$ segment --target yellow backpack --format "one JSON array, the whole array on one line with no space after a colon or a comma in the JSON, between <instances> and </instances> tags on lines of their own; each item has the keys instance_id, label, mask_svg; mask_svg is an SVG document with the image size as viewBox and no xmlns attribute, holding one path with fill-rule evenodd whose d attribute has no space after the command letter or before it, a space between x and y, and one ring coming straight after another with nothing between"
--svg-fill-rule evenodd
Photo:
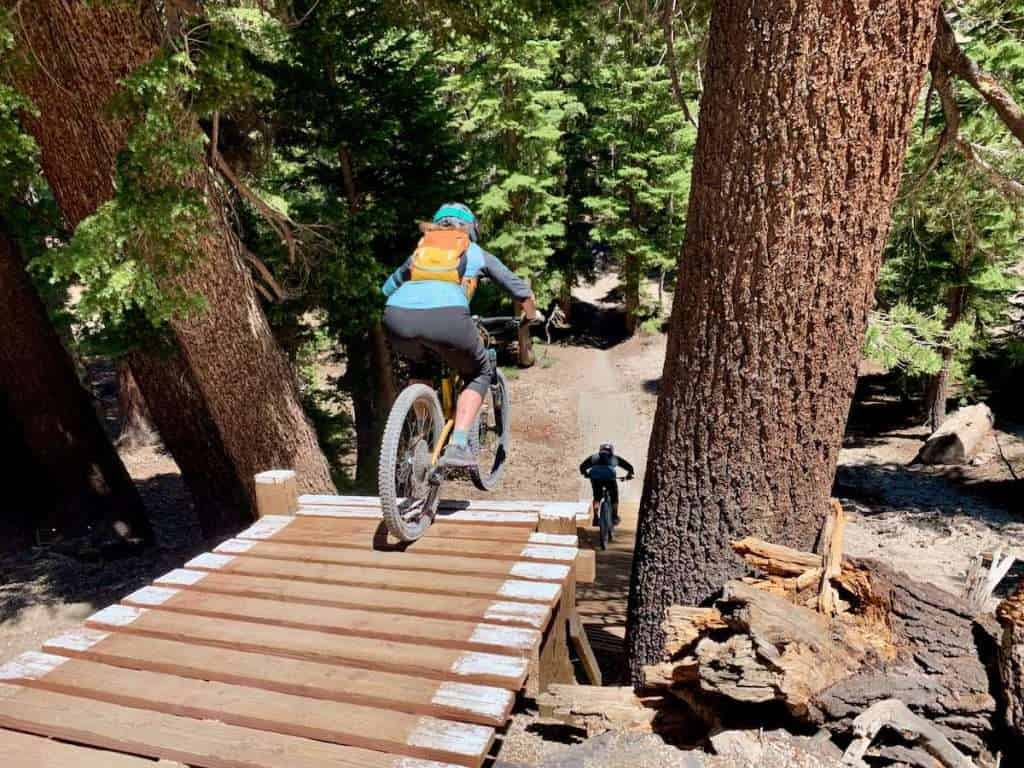
<instances>
[{"instance_id":1,"label":"yellow backpack","mask_svg":"<svg viewBox=\"0 0 1024 768\"><path fill-rule=\"evenodd\" d=\"M465 269L464 255L470 244L470 239L466 233L457 229L438 229L424 232L412 257L410 280L415 281L436 281L461 283Z\"/></svg>"}]
</instances>

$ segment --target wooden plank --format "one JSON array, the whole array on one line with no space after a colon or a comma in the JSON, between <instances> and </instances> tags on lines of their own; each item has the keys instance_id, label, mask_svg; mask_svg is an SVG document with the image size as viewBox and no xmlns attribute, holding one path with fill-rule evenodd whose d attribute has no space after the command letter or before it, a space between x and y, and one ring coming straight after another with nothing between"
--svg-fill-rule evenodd
<instances>
[{"instance_id":1,"label":"wooden plank","mask_svg":"<svg viewBox=\"0 0 1024 768\"><path fill-rule=\"evenodd\" d=\"M447 512L439 512L435 520L435 524L459 523L464 524L485 524L495 526L523 527L532 530L536 528L538 517L537 512L509 512L489 510L454 510ZM305 516L350 519L364 519L379 520L383 517L379 506L322 506L304 505L300 503L296 515Z\"/></svg>"},{"instance_id":2,"label":"wooden plank","mask_svg":"<svg viewBox=\"0 0 1024 768\"><path fill-rule=\"evenodd\" d=\"M255 623L115 605L101 611L87 619L86 627L111 632L122 632L145 636L320 662L342 664L439 679L447 679L518 690L525 678L528 666L524 658L512 655L463 650L385 640L353 637L340 642L337 635L312 630L262 625Z\"/></svg>"},{"instance_id":3,"label":"wooden plank","mask_svg":"<svg viewBox=\"0 0 1024 768\"><path fill-rule=\"evenodd\" d=\"M512 563L536 563L560 565L571 565L580 551L566 547L545 547L530 545L521 548L539 554L538 550L544 550L544 554L554 552L549 560L526 557L502 556L489 557L483 554L443 554L437 550L427 554L419 551L377 550L359 545L350 547L325 547L303 544L280 544L273 542L238 539L229 539L214 549L214 553L224 555L239 555L305 562L331 563L341 565L357 565L368 568L393 568L399 570L427 570L439 573L461 573L485 575L508 575Z\"/></svg>"},{"instance_id":4,"label":"wooden plank","mask_svg":"<svg viewBox=\"0 0 1024 768\"><path fill-rule=\"evenodd\" d=\"M484 511L545 513L549 515L560 514L582 516L589 514L589 501L579 501L495 500L496 499L464 500L445 499L440 501L438 510L442 513L457 511ZM300 506L368 507L380 509L379 497L371 496L356 496L306 494L298 496Z\"/></svg>"},{"instance_id":5,"label":"wooden plank","mask_svg":"<svg viewBox=\"0 0 1024 768\"><path fill-rule=\"evenodd\" d=\"M326 558L330 548L365 550L375 552L399 552L405 555L452 555L456 557L475 557L490 560L537 560L541 562L570 563L577 555L577 538L552 534L531 534L526 542L501 542L466 539L453 540L437 537L426 537L406 546L376 541L373 535L339 530L325 537L324 541L311 540L307 537L289 537L293 543L285 543L277 537L286 536L287 527L269 539L229 539L214 550L236 555L246 553L257 544L280 544L282 548L305 547L309 557ZM306 559L302 550L290 550L296 559ZM325 562L338 562L335 558Z\"/></svg>"},{"instance_id":6,"label":"wooden plank","mask_svg":"<svg viewBox=\"0 0 1024 768\"><path fill-rule=\"evenodd\" d=\"M149 759L58 742L48 738L6 730L0 730L0 764L7 768L159 768Z\"/></svg>"},{"instance_id":7,"label":"wooden plank","mask_svg":"<svg viewBox=\"0 0 1024 768\"><path fill-rule=\"evenodd\" d=\"M353 517L349 518L279 515L265 516L236 536L240 539L273 539L280 542L332 544L338 538L344 539L354 534L362 534L382 543L388 541L386 528L380 519ZM423 538L467 539L526 543L534 531L528 527L449 523L444 525L428 527Z\"/></svg>"},{"instance_id":8,"label":"wooden plank","mask_svg":"<svg viewBox=\"0 0 1024 768\"><path fill-rule=\"evenodd\" d=\"M455 618L525 626L542 630L551 616L551 607L544 604L397 591L345 585L331 585L312 582L238 575L227 573L177 569L156 579L153 584L160 586L242 596L263 598L298 604L354 608L430 618Z\"/></svg>"},{"instance_id":9,"label":"wooden plank","mask_svg":"<svg viewBox=\"0 0 1024 768\"><path fill-rule=\"evenodd\" d=\"M78 627L48 641L42 650L56 655L93 660L107 665L160 672L190 678L236 684L316 699L347 702L488 725L501 725L506 722L514 702L514 693L501 688L427 678L222 648Z\"/></svg>"},{"instance_id":10,"label":"wooden plank","mask_svg":"<svg viewBox=\"0 0 1024 768\"><path fill-rule=\"evenodd\" d=\"M493 740L494 732L490 727L403 713L342 702L320 701L313 707L304 697L225 683L184 678L156 672L112 668L102 664L31 651L0 667L0 680L67 695L190 718L207 719L258 730L427 759L446 761L473 768L481 763Z\"/></svg>"},{"instance_id":11,"label":"wooden plank","mask_svg":"<svg viewBox=\"0 0 1024 768\"><path fill-rule=\"evenodd\" d=\"M208 720L181 717L24 687L0 684L0 726L27 732L155 758L173 760L202 768L373 768L449 768L445 764L251 729Z\"/></svg>"},{"instance_id":12,"label":"wooden plank","mask_svg":"<svg viewBox=\"0 0 1024 768\"><path fill-rule=\"evenodd\" d=\"M401 614L325 606L314 609L302 604L293 604L267 599L187 590L149 585L129 595L122 601L123 605L202 616L253 622L270 626L309 629L342 636L416 642L444 647L527 655L539 646L541 633L534 629L451 619L431 619Z\"/></svg>"},{"instance_id":13,"label":"wooden plank","mask_svg":"<svg viewBox=\"0 0 1024 768\"><path fill-rule=\"evenodd\" d=\"M383 566L346 565L205 553L186 563L187 569L228 572L244 575L272 577L331 584L342 584L413 592L432 593L554 604L561 590L560 584L570 570L567 566L539 563L514 563L500 576L474 576L461 573L431 572L429 577L418 571ZM401 565L405 562L389 558L385 562ZM365 553L371 555L392 553ZM415 562L411 555L409 563Z\"/></svg>"}]
</instances>

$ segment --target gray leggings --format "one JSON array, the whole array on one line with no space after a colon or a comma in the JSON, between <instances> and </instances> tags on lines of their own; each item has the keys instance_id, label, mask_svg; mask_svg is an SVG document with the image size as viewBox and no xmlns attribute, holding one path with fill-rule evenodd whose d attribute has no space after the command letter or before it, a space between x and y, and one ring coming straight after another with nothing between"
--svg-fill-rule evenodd
<instances>
[{"instance_id":1,"label":"gray leggings","mask_svg":"<svg viewBox=\"0 0 1024 768\"><path fill-rule=\"evenodd\" d=\"M468 388L483 396L491 383L493 375L488 355L467 307L447 307L427 309L410 309L388 306L385 310L383 321L393 347L401 355L415 364L427 362L431 353L439 357L448 365L459 373Z\"/></svg>"}]
</instances>

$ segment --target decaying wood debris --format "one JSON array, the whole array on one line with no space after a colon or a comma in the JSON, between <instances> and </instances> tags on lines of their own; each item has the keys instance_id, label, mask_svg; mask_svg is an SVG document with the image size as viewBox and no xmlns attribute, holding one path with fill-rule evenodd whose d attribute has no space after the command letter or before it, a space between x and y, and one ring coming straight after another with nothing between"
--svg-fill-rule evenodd
<instances>
[{"instance_id":1,"label":"decaying wood debris","mask_svg":"<svg viewBox=\"0 0 1024 768\"><path fill-rule=\"evenodd\" d=\"M567 724L587 731L588 735L595 735L609 730L650 732L652 723L657 713L657 702L648 702L650 706L629 687L605 687L586 685L553 684L537 698L540 718Z\"/></svg>"},{"instance_id":2,"label":"decaying wood debris","mask_svg":"<svg viewBox=\"0 0 1024 768\"><path fill-rule=\"evenodd\" d=\"M991 616L979 618L963 599L898 573L879 561L841 557L842 515L834 506L821 543L824 556L750 538L735 541L732 548L762 575L729 581L713 607L671 607L663 624L666 640L663 662L645 668L645 682L677 696L712 728L728 725L729 718L756 715L756 707L767 707L764 713L782 711L793 724L822 727L846 738L857 734L857 717L879 702L895 698L924 719L966 759L976 757L985 765L997 730L997 702L993 692L998 628ZM1002 666L1024 691L1024 595L1017 602L1000 612L1005 626L1011 626L1015 645ZM904 763L936 764L921 742L873 748L873 754L884 755L886 747ZM1019 698L1015 714L1018 726L1024 714L1024 699Z\"/></svg>"},{"instance_id":3,"label":"decaying wood debris","mask_svg":"<svg viewBox=\"0 0 1024 768\"><path fill-rule=\"evenodd\" d=\"M1003 688L1007 702L1007 723L1020 739L1024 740L1024 583L1021 583L1014 595L1003 602L997 610L997 617L1002 629L1000 648L1000 670Z\"/></svg>"}]
</instances>

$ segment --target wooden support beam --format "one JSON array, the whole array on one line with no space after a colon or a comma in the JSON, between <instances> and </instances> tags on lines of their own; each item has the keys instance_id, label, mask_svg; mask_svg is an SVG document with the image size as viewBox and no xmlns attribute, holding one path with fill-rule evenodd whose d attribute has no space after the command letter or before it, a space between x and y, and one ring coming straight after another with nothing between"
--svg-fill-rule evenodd
<instances>
[{"instance_id":1,"label":"wooden support beam","mask_svg":"<svg viewBox=\"0 0 1024 768\"><path fill-rule=\"evenodd\" d=\"M257 516L261 518L268 515L295 515L298 509L298 490L295 471L290 470L269 470L255 475L255 487Z\"/></svg>"}]
</instances>

